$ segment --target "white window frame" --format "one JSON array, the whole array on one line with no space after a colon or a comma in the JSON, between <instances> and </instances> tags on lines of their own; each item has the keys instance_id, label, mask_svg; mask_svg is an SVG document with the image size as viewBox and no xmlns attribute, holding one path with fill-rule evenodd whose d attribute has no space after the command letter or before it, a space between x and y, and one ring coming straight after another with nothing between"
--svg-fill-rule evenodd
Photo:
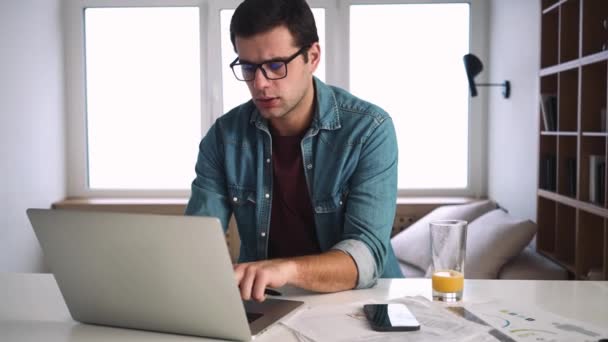
<instances>
[{"instance_id":1,"label":"white window frame","mask_svg":"<svg viewBox=\"0 0 608 342\"><path fill-rule=\"evenodd\" d=\"M64 43L66 74L67 144L67 193L69 197L156 198L189 197L190 190L91 190L87 185L86 95L85 90L84 9L93 7L171 7L186 6L199 8L201 49L200 55L207 59L201 62L200 74L201 108L201 137L222 113L222 83L220 37L220 10L237 8L241 0L65 0L64 5ZM446 3L467 3L471 5L470 26L470 50L483 60L487 60L487 48L488 6L486 0L308 0L310 7L324 7L326 18L326 46L321 47L326 59L326 82L349 90L349 9L350 5L369 4ZM482 96L469 101L469 145L468 187L463 189L399 189L398 196L467 196L480 197L486 194L487 163L486 158L487 125L486 118L482 113L487 106L487 100ZM392 37L384 37L389 43ZM477 82L484 82L483 76Z\"/></svg>"},{"instance_id":2,"label":"white window frame","mask_svg":"<svg viewBox=\"0 0 608 342\"><path fill-rule=\"evenodd\" d=\"M452 189L398 189L398 196L402 197L411 196L463 196L479 198L485 196L487 192L487 133L487 127L486 118L483 114L487 108L487 97L480 96L473 99L469 98L468 151L467 187ZM346 8L341 16L342 34L346 39L336 40L341 46L337 49L346 53L341 58L343 63L339 64L341 77L336 83L349 90L349 70L348 58L349 46L348 42L349 32L349 13L348 8L352 5L405 4L431 4L466 3L470 4L469 50L483 60L487 60L488 52L487 42L488 38L487 34L489 10L488 1L483 0L352 0L337 1L341 7ZM476 81L480 83L488 82L484 76L490 73L486 72L481 74ZM385 37L387 41L391 42L391 37ZM327 70L333 68L328 63ZM407 161L400 160L400 165Z\"/></svg>"},{"instance_id":3,"label":"white window frame","mask_svg":"<svg viewBox=\"0 0 608 342\"><path fill-rule=\"evenodd\" d=\"M212 33L207 30L208 10L207 1L200 0L68 0L64 2L64 31L65 47L67 122L67 191L68 197L81 197L86 198L97 197L130 198L134 197L151 198L161 198L184 197L189 196L189 190L104 190L88 188L87 159L86 92L86 83L84 33L84 9L89 8L130 7L199 7L201 42L205 42ZM200 70L201 113L209 113L211 109L210 88L206 85L213 83L204 82L207 78L209 63L202 62ZM207 131L210 126L211 119L203 117L201 121L201 132ZM200 44L200 56L208 57L208 44ZM193 159L193 171L195 159Z\"/></svg>"}]
</instances>

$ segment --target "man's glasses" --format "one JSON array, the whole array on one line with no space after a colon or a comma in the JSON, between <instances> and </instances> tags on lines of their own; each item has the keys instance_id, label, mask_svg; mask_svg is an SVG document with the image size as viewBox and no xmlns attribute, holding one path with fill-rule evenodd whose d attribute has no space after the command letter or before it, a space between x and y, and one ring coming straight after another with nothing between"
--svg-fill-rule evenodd
<instances>
[{"instance_id":1,"label":"man's glasses","mask_svg":"<svg viewBox=\"0 0 608 342\"><path fill-rule=\"evenodd\" d=\"M255 63L240 63L238 56L230 65L230 66L236 78L241 81L251 81L255 79L256 72L258 68L261 69L263 75L269 80L276 80L284 78L287 76L287 64L306 51L311 46L304 46L291 56L285 59L274 59L257 64Z\"/></svg>"}]
</instances>

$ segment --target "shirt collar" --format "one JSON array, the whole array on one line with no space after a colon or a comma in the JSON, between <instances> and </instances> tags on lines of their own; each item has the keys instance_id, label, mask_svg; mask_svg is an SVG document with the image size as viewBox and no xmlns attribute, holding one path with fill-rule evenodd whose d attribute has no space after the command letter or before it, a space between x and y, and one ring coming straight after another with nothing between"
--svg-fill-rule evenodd
<instances>
[{"instance_id":1,"label":"shirt collar","mask_svg":"<svg viewBox=\"0 0 608 342\"><path fill-rule=\"evenodd\" d=\"M313 79L315 91L316 106L313 120L310 127L314 132L321 129L328 130L335 130L341 128L340 118L337 100L336 100L334 92L331 87L320 81L317 77L313 76ZM253 107L250 117L250 123L259 128L264 128L268 131L268 125L267 120L262 117L252 101L248 101Z\"/></svg>"}]
</instances>

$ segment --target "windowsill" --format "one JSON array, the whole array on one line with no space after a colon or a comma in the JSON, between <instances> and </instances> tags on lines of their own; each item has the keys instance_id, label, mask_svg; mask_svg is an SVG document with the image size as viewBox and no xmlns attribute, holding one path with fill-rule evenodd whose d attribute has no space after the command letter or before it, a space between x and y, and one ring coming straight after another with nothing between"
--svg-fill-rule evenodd
<instances>
[{"instance_id":1,"label":"windowsill","mask_svg":"<svg viewBox=\"0 0 608 342\"><path fill-rule=\"evenodd\" d=\"M188 201L188 198L68 198L52 204L52 208L57 209L97 210L102 211L136 212L143 213L172 214L176 215L183 214Z\"/></svg>"},{"instance_id":2,"label":"windowsill","mask_svg":"<svg viewBox=\"0 0 608 342\"><path fill-rule=\"evenodd\" d=\"M122 211L147 212L173 214L183 214L189 198L68 198L52 204L52 208L59 209L109 210ZM397 205L402 206L431 205L435 206L455 204L461 204L473 201L478 199L471 197L434 197L404 196L397 199Z\"/></svg>"},{"instance_id":3,"label":"windowsill","mask_svg":"<svg viewBox=\"0 0 608 342\"><path fill-rule=\"evenodd\" d=\"M186 198L68 198L54 204L65 205L185 205L189 199Z\"/></svg>"},{"instance_id":4,"label":"windowsill","mask_svg":"<svg viewBox=\"0 0 608 342\"><path fill-rule=\"evenodd\" d=\"M397 198L397 205L425 205L430 204L443 205L458 204L462 204L474 201L479 199L472 197L464 197L450 196L440 197L436 196L434 197L412 196L401 196Z\"/></svg>"}]
</instances>

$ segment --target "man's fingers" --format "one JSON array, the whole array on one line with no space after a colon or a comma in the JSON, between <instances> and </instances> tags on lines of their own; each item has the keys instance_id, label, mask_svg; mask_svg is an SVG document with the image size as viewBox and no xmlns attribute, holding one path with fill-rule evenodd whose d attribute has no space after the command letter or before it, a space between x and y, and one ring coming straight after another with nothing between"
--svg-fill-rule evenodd
<instances>
[{"instance_id":1,"label":"man's fingers","mask_svg":"<svg viewBox=\"0 0 608 342\"><path fill-rule=\"evenodd\" d=\"M239 283L240 290L242 299L245 300L250 300L251 296L252 287L255 280L256 267L250 265L244 269L244 274L242 278Z\"/></svg>"},{"instance_id":2,"label":"man's fingers","mask_svg":"<svg viewBox=\"0 0 608 342\"><path fill-rule=\"evenodd\" d=\"M239 285L244 276L248 264L244 263L246 264L234 264L233 267L235 279L237 283Z\"/></svg>"},{"instance_id":3,"label":"man's fingers","mask_svg":"<svg viewBox=\"0 0 608 342\"><path fill-rule=\"evenodd\" d=\"M266 299L265 293L266 287L279 287L284 286L287 282L289 268L279 267L281 264L276 261L261 261L257 262L238 264L234 265L235 278L239 287L242 300L248 300L253 299L260 302ZM289 266L289 264L284 265Z\"/></svg>"},{"instance_id":4,"label":"man's fingers","mask_svg":"<svg viewBox=\"0 0 608 342\"><path fill-rule=\"evenodd\" d=\"M270 279L270 275L267 269L262 268L262 269L257 270L254 283L253 284L252 292L252 296L256 301L260 302L264 301L266 297L265 294L265 290L268 285Z\"/></svg>"}]
</instances>

